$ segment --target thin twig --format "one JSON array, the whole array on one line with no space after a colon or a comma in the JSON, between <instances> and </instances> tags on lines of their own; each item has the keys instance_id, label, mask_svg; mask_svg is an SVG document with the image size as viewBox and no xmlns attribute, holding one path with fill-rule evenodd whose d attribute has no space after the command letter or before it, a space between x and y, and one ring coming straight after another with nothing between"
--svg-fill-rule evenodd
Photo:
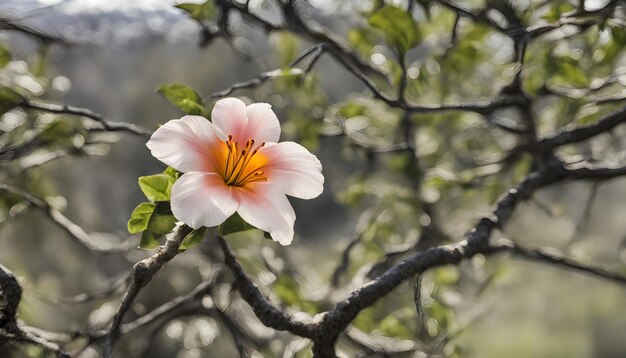
<instances>
[{"instance_id":1,"label":"thin twig","mask_svg":"<svg viewBox=\"0 0 626 358\"><path fill-rule=\"evenodd\" d=\"M92 251L100 253L107 253L126 252L133 246L126 244L116 247L109 244L104 245L95 241L94 238L81 227L73 222L58 210L42 200L33 196L29 193L21 189L0 182L0 189L11 193L20 197L32 206L42 211L59 227L79 243Z\"/></svg>"},{"instance_id":2,"label":"thin twig","mask_svg":"<svg viewBox=\"0 0 626 358\"><path fill-rule=\"evenodd\" d=\"M205 98L205 100L225 97L240 89L251 89L259 86L271 79L280 78L283 73L283 70L292 71L293 74L304 76L310 72L320 57L323 53L325 48L322 43L309 48L302 53L284 69L277 69L261 73L260 75L250 80L236 83L227 88L226 89L214 92ZM308 57L311 57L311 59L306 67L300 71L295 71L294 67L296 66Z\"/></svg>"},{"instance_id":3,"label":"thin twig","mask_svg":"<svg viewBox=\"0 0 626 358\"><path fill-rule=\"evenodd\" d=\"M554 148L568 144L580 142L594 137L600 134L610 131L617 126L625 122L626 122L626 107L623 108L604 117L597 122L592 124L576 126L572 128L561 129L547 136L539 142L545 148Z\"/></svg>"},{"instance_id":4,"label":"thin twig","mask_svg":"<svg viewBox=\"0 0 626 358\"><path fill-rule=\"evenodd\" d=\"M626 276L606 269L595 266L582 263L566 256L552 248L547 248L531 249L509 240L493 245L499 250L507 250L520 257L540 262L561 267L567 269L571 269L585 273L600 278L615 282L621 284L626 284Z\"/></svg>"},{"instance_id":5,"label":"thin twig","mask_svg":"<svg viewBox=\"0 0 626 358\"><path fill-rule=\"evenodd\" d=\"M19 106L25 109L31 109L60 114L65 114L86 117L96 121L102 125L105 130L113 132L120 131L126 132L146 138L150 138L151 132L140 128L134 124L123 122L114 122L108 121L101 115L89 109L71 106L70 105L41 102L29 99L25 99Z\"/></svg>"}]
</instances>

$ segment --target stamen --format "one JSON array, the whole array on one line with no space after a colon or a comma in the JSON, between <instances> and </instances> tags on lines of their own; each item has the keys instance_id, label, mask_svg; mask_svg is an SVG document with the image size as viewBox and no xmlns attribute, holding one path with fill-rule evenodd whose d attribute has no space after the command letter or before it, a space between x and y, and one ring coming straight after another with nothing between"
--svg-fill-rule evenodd
<instances>
[{"instance_id":1,"label":"stamen","mask_svg":"<svg viewBox=\"0 0 626 358\"><path fill-rule=\"evenodd\" d=\"M240 186L246 183L251 182L267 181L263 171L257 170L252 170L248 172L246 169L260 148L264 146L265 142L254 148L255 140L251 139L246 142L240 153L238 150L238 142L232 142L233 138L233 135L228 135L228 139L225 143L228 149L224 173L224 180L227 185Z\"/></svg>"},{"instance_id":2,"label":"stamen","mask_svg":"<svg viewBox=\"0 0 626 358\"><path fill-rule=\"evenodd\" d=\"M226 175L228 172L230 160L232 152L230 149L230 145L228 148L229 148L226 160L224 175Z\"/></svg>"}]
</instances>

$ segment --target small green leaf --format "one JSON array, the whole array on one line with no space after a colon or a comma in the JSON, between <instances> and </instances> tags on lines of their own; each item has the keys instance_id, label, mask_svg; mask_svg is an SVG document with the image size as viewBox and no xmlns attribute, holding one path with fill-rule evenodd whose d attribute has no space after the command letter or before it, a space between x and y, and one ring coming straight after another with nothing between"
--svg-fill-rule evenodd
<instances>
[{"instance_id":1,"label":"small green leaf","mask_svg":"<svg viewBox=\"0 0 626 358\"><path fill-rule=\"evenodd\" d=\"M228 235L234 233L249 230L255 228L253 226L247 223L236 213L230 217L223 223L218 227L218 234L222 236Z\"/></svg>"},{"instance_id":2,"label":"small green leaf","mask_svg":"<svg viewBox=\"0 0 626 358\"><path fill-rule=\"evenodd\" d=\"M178 179L180 176L182 174L175 169L171 167L169 167L162 173L164 174L174 178L174 180Z\"/></svg>"},{"instance_id":3,"label":"small green leaf","mask_svg":"<svg viewBox=\"0 0 626 358\"><path fill-rule=\"evenodd\" d=\"M153 249L159 246L160 244L160 236L157 237L156 235L148 230L147 230L143 232L140 243L140 248L145 249Z\"/></svg>"},{"instance_id":4,"label":"small green leaf","mask_svg":"<svg viewBox=\"0 0 626 358\"><path fill-rule=\"evenodd\" d=\"M175 178L170 175L166 174L155 174L157 175L146 176L142 176L138 178L138 182L141 189L144 194L148 200L153 201L168 201L170 198L171 190L175 180Z\"/></svg>"},{"instance_id":5,"label":"small green leaf","mask_svg":"<svg viewBox=\"0 0 626 358\"><path fill-rule=\"evenodd\" d=\"M369 55L374 45L375 41L377 37L374 29L369 28L356 28L349 31L347 35L348 40L351 45L356 49L363 54Z\"/></svg>"},{"instance_id":6,"label":"small green leaf","mask_svg":"<svg viewBox=\"0 0 626 358\"><path fill-rule=\"evenodd\" d=\"M37 136L38 140L45 144L52 144L54 143L66 147L73 147L73 139L77 133L76 123L61 119L57 119L48 124Z\"/></svg>"},{"instance_id":7,"label":"small green leaf","mask_svg":"<svg viewBox=\"0 0 626 358\"><path fill-rule=\"evenodd\" d=\"M414 323L414 321L405 319L404 320L402 316L398 317L404 310L400 309L392 315L385 317L379 324L379 328L382 333L388 336L393 337L399 339L411 339L411 337L415 337L415 334L411 328L409 323Z\"/></svg>"},{"instance_id":8,"label":"small green leaf","mask_svg":"<svg viewBox=\"0 0 626 358\"><path fill-rule=\"evenodd\" d=\"M187 3L182 3L174 6L188 13L192 19L199 21L204 20L209 20L213 19L216 14L214 4L214 0L209 0L201 4Z\"/></svg>"},{"instance_id":9,"label":"small green leaf","mask_svg":"<svg viewBox=\"0 0 626 358\"><path fill-rule=\"evenodd\" d=\"M0 69L3 68L10 62L12 57L10 52L7 46L0 44Z\"/></svg>"},{"instance_id":10,"label":"small green leaf","mask_svg":"<svg viewBox=\"0 0 626 358\"><path fill-rule=\"evenodd\" d=\"M147 229L148 223L152 214L156 207L156 204L152 203L145 202L138 205L133 211L130 216L127 226L130 234L135 234L143 231Z\"/></svg>"},{"instance_id":11,"label":"small green leaf","mask_svg":"<svg viewBox=\"0 0 626 358\"><path fill-rule=\"evenodd\" d=\"M13 90L7 87L0 87L0 115L6 112L21 103L24 99L22 96Z\"/></svg>"},{"instance_id":12,"label":"small green leaf","mask_svg":"<svg viewBox=\"0 0 626 358\"><path fill-rule=\"evenodd\" d=\"M173 215L170 207L169 203L165 202L157 202L155 209L151 216L147 226L147 230L157 235L164 235L170 232L175 227L176 219Z\"/></svg>"},{"instance_id":13,"label":"small green leaf","mask_svg":"<svg viewBox=\"0 0 626 358\"><path fill-rule=\"evenodd\" d=\"M575 8L571 3L567 2L559 3L560 2L555 2L546 14L541 17L549 22L554 22L558 21L561 17L561 15L566 13L575 9Z\"/></svg>"},{"instance_id":14,"label":"small green leaf","mask_svg":"<svg viewBox=\"0 0 626 358\"><path fill-rule=\"evenodd\" d=\"M310 314L317 312L320 307L316 307L314 303L304 298L302 292L296 279L291 274L281 274L277 279L272 288L272 290L280 299L283 304L290 306L296 306L301 310Z\"/></svg>"},{"instance_id":15,"label":"small green leaf","mask_svg":"<svg viewBox=\"0 0 626 358\"><path fill-rule=\"evenodd\" d=\"M300 42L297 36L289 32L285 31L280 31L272 34L272 40L275 40L277 53L279 58L279 62L282 67L286 67L299 55L300 51Z\"/></svg>"},{"instance_id":16,"label":"small green leaf","mask_svg":"<svg viewBox=\"0 0 626 358\"><path fill-rule=\"evenodd\" d=\"M579 63L575 60L570 57L564 57L559 59L559 61L557 64L557 69L558 77L565 83L573 85L577 87L585 88L589 85L590 80L585 71L581 68Z\"/></svg>"},{"instance_id":17,"label":"small green leaf","mask_svg":"<svg viewBox=\"0 0 626 358\"><path fill-rule=\"evenodd\" d=\"M203 241L206 236L208 232L208 227L201 227L203 228L196 229L187 234L184 238L180 246L180 249L185 250L190 248L198 244Z\"/></svg>"},{"instance_id":18,"label":"small green leaf","mask_svg":"<svg viewBox=\"0 0 626 358\"><path fill-rule=\"evenodd\" d=\"M185 113L192 115L204 115L205 111L202 99L198 93L190 87L180 84L171 84L167 85L161 85L157 90L157 92Z\"/></svg>"},{"instance_id":19,"label":"small green leaf","mask_svg":"<svg viewBox=\"0 0 626 358\"><path fill-rule=\"evenodd\" d=\"M387 42L398 50L401 56L402 56L410 49L416 46L421 41L421 34L418 25L409 13L395 6L390 5L386 5L377 10L369 17L368 22L371 26L380 29L384 32Z\"/></svg>"},{"instance_id":20,"label":"small green leaf","mask_svg":"<svg viewBox=\"0 0 626 358\"><path fill-rule=\"evenodd\" d=\"M145 230L142 235L140 247L146 249L151 249L160 245L160 239L166 234L172 231L175 226L176 220L172 213L168 202L159 202L155 204L155 208L150 217Z\"/></svg>"}]
</instances>

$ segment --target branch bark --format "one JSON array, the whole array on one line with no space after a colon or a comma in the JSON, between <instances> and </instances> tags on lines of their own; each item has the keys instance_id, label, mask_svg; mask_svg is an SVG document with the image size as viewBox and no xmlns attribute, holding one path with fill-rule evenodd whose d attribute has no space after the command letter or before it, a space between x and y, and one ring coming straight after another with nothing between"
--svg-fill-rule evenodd
<instances>
[{"instance_id":1,"label":"branch bark","mask_svg":"<svg viewBox=\"0 0 626 358\"><path fill-rule=\"evenodd\" d=\"M303 337L311 338L313 334L312 325L295 319L273 305L269 301L263 294L255 283L248 277L224 238L218 235L216 238L224 254L224 261L235 277L235 286L245 300L251 307L255 314L264 325L282 331L286 330Z\"/></svg>"},{"instance_id":2,"label":"branch bark","mask_svg":"<svg viewBox=\"0 0 626 358\"><path fill-rule=\"evenodd\" d=\"M45 339L34 332L44 332L41 330L36 330L24 325L17 321L18 307L21 301L23 291L21 286L13 273L0 263L0 297L4 300L4 305L0 311L0 346L7 343L18 342L32 344L39 346L48 351L53 353L60 358L70 358L69 354L60 349L58 345Z\"/></svg>"},{"instance_id":3,"label":"branch bark","mask_svg":"<svg viewBox=\"0 0 626 358\"><path fill-rule=\"evenodd\" d=\"M167 239L165 244L158 248L158 252L150 257L143 260L134 265L133 270L132 282L125 295L115 315L107 336L104 343L104 357L111 358L113 353L113 349L116 341L120 334L120 327L126 314L130 309L141 289L147 285L161 268L166 263L173 259L179 252L179 248L182 241L187 234L191 232L191 228L185 226L181 226L174 235Z\"/></svg>"},{"instance_id":4,"label":"branch bark","mask_svg":"<svg viewBox=\"0 0 626 358\"><path fill-rule=\"evenodd\" d=\"M64 104L59 104L36 101L29 99L25 99L21 104L17 105L23 108L43 111L51 113L79 116L89 118L101 124L105 130L113 132L120 131L127 132L144 138L149 139L151 135L149 131L142 129L134 124L123 122L116 122L108 121L101 115L89 109L85 108L76 107Z\"/></svg>"}]
</instances>

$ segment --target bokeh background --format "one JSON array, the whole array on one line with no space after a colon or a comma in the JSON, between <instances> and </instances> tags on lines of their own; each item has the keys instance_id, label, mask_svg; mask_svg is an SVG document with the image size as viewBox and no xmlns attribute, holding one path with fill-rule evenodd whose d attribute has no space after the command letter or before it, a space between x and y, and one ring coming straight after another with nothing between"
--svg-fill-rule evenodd
<instances>
[{"instance_id":1,"label":"bokeh background","mask_svg":"<svg viewBox=\"0 0 626 358\"><path fill-rule=\"evenodd\" d=\"M491 163L515 144L510 134L496 131L475 114L451 113L417 116L416 154L426 170L419 196L401 168L408 159L392 151L379 153L370 148L393 148L404 140L395 131L402 116L373 99L360 82L330 57L322 57L310 75L280 78L253 89L233 93L244 100L270 102L284 125L282 138L299 141L320 156L326 180L324 195L312 201L291 200L297 214L295 243L282 248L253 231L228 238L262 290L285 305L315 314L365 281L369 266L384 257L384 252L409 246L419 234L418 220L436 220L446 237L457 240L504 190L514 185L528 169L528 159L507 168ZM154 91L161 83L184 83L204 96L286 65L312 43L288 32L267 33L237 17L231 21L235 36L232 42L219 38L201 47L198 24L168 1L68 0L1 0L0 15L65 39L69 44L43 46L16 32L0 32L13 57L1 77L24 76L20 85L46 100L89 108L108 119L127 121L152 130L169 119L181 117L181 112ZM422 292L429 317L425 342L446 336L436 355L466 357L623 357L626 353L626 291L623 286L536 263L525 262L506 256L478 257L457 267L436 269L422 277ZM0 213L0 261L16 273L25 289L19 317L30 325L63 332L107 325L119 303L119 293L71 305L59 298L107 289L150 251L133 250L125 254L96 254L73 241L38 210L14 204ZM0 178L55 203L68 217L104 242L137 244L125 230L132 209L145 199L136 183L139 176L160 172L165 168L148 153L144 139L125 134L107 134L88 154L67 156L38 166L40 151L24 162L0 162ZM590 122L625 104L624 100L588 106L585 102L626 93L626 31L619 24L572 34L565 28L534 43L527 54L528 81L538 99L534 108L542 135L570 122ZM626 180L618 179L603 183L569 183L546 189L521 205L504 232L507 237L530 245L554 247L580 260L624 271L626 267ZM503 35L468 21L460 23L456 46L448 48L454 13L437 4L414 7L424 40L409 55L409 99L421 103L488 101L513 77L512 46ZM141 333L122 338L119 356L182 357L226 357L236 355L222 322L210 316L179 317L157 329L150 341ZM301 11L346 38L371 65L393 75L398 68L389 49L374 40L363 15L371 6L370 1L318 1L301 3ZM214 244L204 241L204 247L189 250L169 264L140 295L131 316L138 317L175 296L185 294L220 265L202 255ZM365 332L407 340L424 339L413 307L413 287L406 283L357 318L355 327ZM287 347L306 357L306 344L263 328L240 301L228 308L233 315L243 315L246 328L265 340L257 356L290 356ZM624 127L594 140L587 146L563 149L567 158L590 157L604 164L624 161ZM575 1L523 1L515 6L527 10L529 23L548 22L573 8ZM540 94L539 83L566 89L587 88L615 72L617 80L601 92L558 96ZM359 234L365 239L351 253L351 263L338 289L328 284L347 244ZM24 114L17 110L0 117L3 132L20 124ZM271 2L257 1L251 8L269 19L276 19ZM429 214L406 201L416 194L436 208ZM343 356L356 355L354 346L341 341L338 347ZM44 356L35 347L14 352L15 356ZM348 135L337 135L336 116L343 117ZM458 1L463 7L481 7L482 1ZM98 350L87 348L80 356L98 356ZM502 113L503 120L516 121L515 113ZM603 1L587 1L587 6L604 7ZM464 179L476 185L455 185ZM41 116L39 126L52 119ZM268 261L279 273L266 268Z\"/></svg>"}]
</instances>

